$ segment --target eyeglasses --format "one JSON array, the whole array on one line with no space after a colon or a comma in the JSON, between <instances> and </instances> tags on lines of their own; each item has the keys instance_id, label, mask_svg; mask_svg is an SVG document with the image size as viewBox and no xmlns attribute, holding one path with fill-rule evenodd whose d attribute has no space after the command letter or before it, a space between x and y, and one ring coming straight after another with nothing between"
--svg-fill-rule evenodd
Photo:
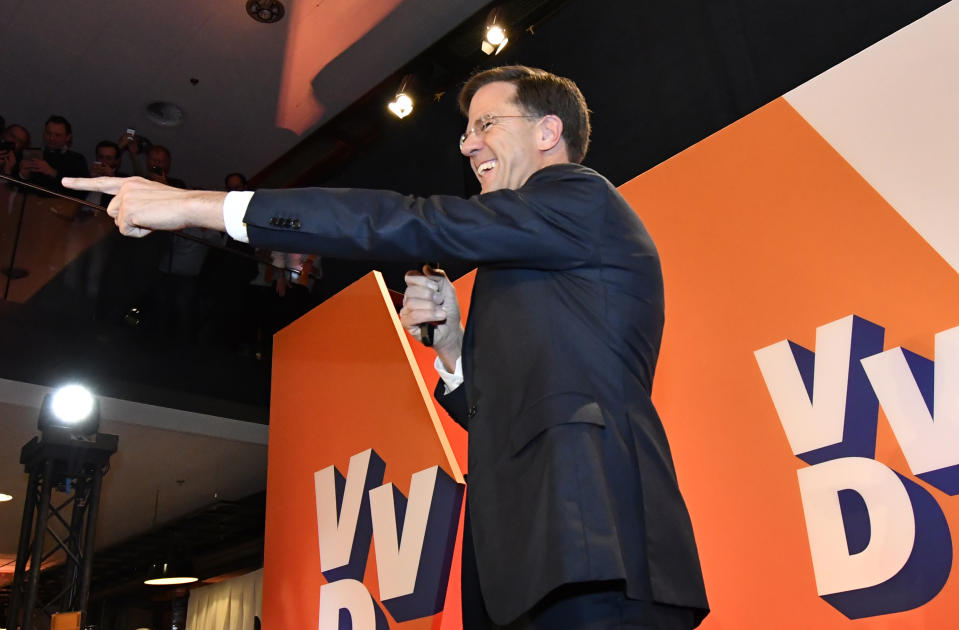
<instances>
[{"instance_id":1,"label":"eyeglasses","mask_svg":"<svg viewBox=\"0 0 959 630\"><path fill-rule=\"evenodd\" d=\"M539 118L542 116L534 115L498 115L488 114L476 120L468 130L459 137L459 148L462 149L462 147L471 135L475 135L479 140L483 137L487 131L501 119L512 118Z\"/></svg>"}]
</instances>

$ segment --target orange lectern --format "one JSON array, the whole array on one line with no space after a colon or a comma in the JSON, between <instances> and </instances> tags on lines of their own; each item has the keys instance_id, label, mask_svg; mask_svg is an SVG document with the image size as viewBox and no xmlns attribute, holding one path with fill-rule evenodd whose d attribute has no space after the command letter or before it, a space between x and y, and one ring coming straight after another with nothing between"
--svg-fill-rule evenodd
<instances>
[{"instance_id":1,"label":"orange lectern","mask_svg":"<svg viewBox=\"0 0 959 630\"><path fill-rule=\"evenodd\" d=\"M388 627L418 629L455 627L459 621L458 572L451 571L463 499L463 477L438 414L380 274L374 271L278 333L274 340L264 574L263 626L272 630L294 628L377 630Z\"/></svg>"}]
</instances>

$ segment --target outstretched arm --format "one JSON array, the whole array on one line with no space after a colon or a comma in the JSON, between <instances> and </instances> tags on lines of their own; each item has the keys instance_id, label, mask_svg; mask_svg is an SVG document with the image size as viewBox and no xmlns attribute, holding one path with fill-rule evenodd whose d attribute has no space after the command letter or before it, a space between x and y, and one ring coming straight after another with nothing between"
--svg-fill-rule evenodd
<instances>
[{"instance_id":1,"label":"outstretched arm","mask_svg":"<svg viewBox=\"0 0 959 630\"><path fill-rule=\"evenodd\" d=\"M128 236L142 237L154 230L177 230L189 227L200 227L224 231L223 204L227 192L183 190L138 177L125 178L107 177L91 178L63 178L62 184L70 189L102 192L114 196L106 211L113 217L121 233Z\"/></svg>"}]
</instances>

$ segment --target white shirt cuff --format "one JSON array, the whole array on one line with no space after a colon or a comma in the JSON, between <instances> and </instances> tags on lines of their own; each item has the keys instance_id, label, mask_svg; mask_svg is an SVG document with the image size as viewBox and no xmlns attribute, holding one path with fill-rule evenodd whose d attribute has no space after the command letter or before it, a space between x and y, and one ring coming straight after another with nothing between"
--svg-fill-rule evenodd
<instances>
[{"instance_id":1,"label":"white shirt cuff","mask_svg":"<svg viewBox=\"0 0 959 630\"><path fill-rule=\"evenodd\" d=\"M237 241L248 243L249 239L246 226L244 219L247 208L254 193L253 191L232 191L227 194L223 204L223 216L226 230L230 237Z\"/></svg>"},{"instance_id":2,"label":"white shirt cuff","mask_svg":"<svg viewBox=\"0 0 959 630\"><path fill-rule=\"evenodd\" d=\"M434 362L434 366L440 377L444 382L446 389L444 393L448 394L462 384L464 380L462 366L461 357L457 359L453 373L448 372L438 356Z\"/></svg>"}]
</instances>

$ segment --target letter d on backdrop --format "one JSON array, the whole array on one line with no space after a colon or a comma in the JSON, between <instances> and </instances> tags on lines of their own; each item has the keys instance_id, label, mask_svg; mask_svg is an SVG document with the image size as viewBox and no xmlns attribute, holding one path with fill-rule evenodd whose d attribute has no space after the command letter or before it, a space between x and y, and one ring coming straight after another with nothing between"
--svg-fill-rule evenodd
<instances>
[{"instance_id":1,"label":"letter d on backdrop","mask_svg":"<svg viewBox=\"0 0 959 630\"><path fill-rule=\"evenodd\" d=\"M903 611L923 605L940 591L948 578L952 561L952 544L947 522L940 507L928 491L881 463L867 458L847 457L800 469L798 477L818 593L827 602L851 619Z\"/></svg>"},{"instance_id":2,"label":"letter d on backdrop","mask_svg":"<svg viewBox=\"0 0 959 630\"><path fill-rule=\"evenodd\" d=\"M373 599L363 583L353 579L343 579L321 586L320 594L318 630L388 630L388 624L385 615Z\"/></svg>"}]
</instances>

